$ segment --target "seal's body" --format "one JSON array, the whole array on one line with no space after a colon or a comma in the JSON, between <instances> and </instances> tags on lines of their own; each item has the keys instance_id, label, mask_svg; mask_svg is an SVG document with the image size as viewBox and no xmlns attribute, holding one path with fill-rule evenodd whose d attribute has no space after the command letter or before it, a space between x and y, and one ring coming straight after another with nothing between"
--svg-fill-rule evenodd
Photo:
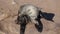
<instances>
[{"instance_id":1,"label":"seal's body","mask_svg":"<svg viewBox=\"0 0 60 34\"><path fill-rule=\"evenodd\" d=\"M22 17L20 16L25 15L26 15L30 18L28 19L32 21L30 22L37 24L35 23L39 23L34 20L37 18L37 17L39 13L39 9L33 5L29 4L21 6L18 12L18 16Z\"/></svg>"},{"instance_id":2,"label":"seal's body","mask_svg":"<svg viewBox=\"0 0 60 34\"><path fill-rule=\"evenodd\" d=\"M20 34L24 34L25 30L26 24L30 22L35 24L36 28L38 28L38 32L40 30L42 30L42 26L43 26L40 20L41 17L40 16L41 11L38 10L40 9L35 6L30 4L24 4L26 5L22 5L19 10L18 13L17 23L20 24L21 28L20 31L21 29Z\"/></svg>"}]
</instances>

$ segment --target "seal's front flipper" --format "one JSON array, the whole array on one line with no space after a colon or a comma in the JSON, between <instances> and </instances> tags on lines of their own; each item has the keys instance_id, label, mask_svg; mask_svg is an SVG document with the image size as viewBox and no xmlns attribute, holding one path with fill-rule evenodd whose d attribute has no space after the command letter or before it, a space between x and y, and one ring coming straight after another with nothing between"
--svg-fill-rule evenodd
<instances>
[{"instance_id":1,"label":"seal's front flipper","mask_svg":"<svg viewBox=\"0 0 60 34\"><path fill-rule=\"evenodd\" d=\"M38 31L38 32L42 32L43 28L43 25L39 18L38 18L35 20L39 23L37 24L35 24L35 26Z\"/></svg>"},{"instance_id":2,"label":"seal's front flipper","mask_svg":"<svg viewBox=\"0 0 60 34\"><path fill-rule=\"evenodd\" d=\"M43 28L43 25L40 21L38 26L38 24L35 24L35 26L38 31L38 32L42 32Z\"/></svg>"}]
</instances>

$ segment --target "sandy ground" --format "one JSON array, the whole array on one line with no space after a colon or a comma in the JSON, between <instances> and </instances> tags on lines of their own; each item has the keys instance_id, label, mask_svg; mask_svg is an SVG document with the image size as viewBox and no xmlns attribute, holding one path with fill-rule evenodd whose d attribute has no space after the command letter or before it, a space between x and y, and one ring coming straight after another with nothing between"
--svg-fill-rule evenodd
<instances>
[{"instance_id":1,"label":"sandy ground","mask_svg":"<svg viewBox=\"0 0 60 34\"><path fill-rule=\"evenodd\" d=\"M17 15L17 13L20 6L24 4L32 4L40 8L42 8L43 13L44 12L53 13L55 14L53 21L54 19L54 22L48 21L44 19L41 19L43 26L43 31L41 33L37 31L34 25L35 24L28 24L26 28L25 34L60 34L60 0L0 0L0 34L20 34L20 25L16 24L15 19L16 21Z\"/></svg>"}]
</instances>

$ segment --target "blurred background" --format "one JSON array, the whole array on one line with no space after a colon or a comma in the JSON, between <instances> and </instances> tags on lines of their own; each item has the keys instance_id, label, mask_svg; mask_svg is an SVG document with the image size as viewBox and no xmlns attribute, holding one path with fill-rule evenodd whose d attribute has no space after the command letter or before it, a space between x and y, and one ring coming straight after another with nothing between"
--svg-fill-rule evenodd
<instances>
[{"instance_id":1,"label":"blurred background","mask_svg":"<svg viewBox=\"0 0 60 34\"><path fill-rule=\"evenodd\" d=\"M55 15L53 19L55 21L53 22L43 19L41 19L43 26L43 31L41 33L37 31L37 30L34 25L35 24L28 24L25 31L25 34L60 34L60 0L0 0L0 34L20 34L20 25L16 24L15 20L16 20L19 7L24 4L32 4L40 8L43 8L41 10L44 12L50 13L54 13Z\"/></svg>"}]
</instances>

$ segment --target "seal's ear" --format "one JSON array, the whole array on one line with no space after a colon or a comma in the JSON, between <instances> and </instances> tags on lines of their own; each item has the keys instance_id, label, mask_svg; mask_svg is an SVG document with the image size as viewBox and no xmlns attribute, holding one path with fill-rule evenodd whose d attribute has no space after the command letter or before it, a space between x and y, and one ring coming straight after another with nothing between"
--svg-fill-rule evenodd
<instances>
[{"instance_id":1,"label":"seal's ear","mask_svg":"<svg viewBox=\"0 0 60 34\"><path fill-rule=\"evenodd\" d=\"M42 17L46 19L47 20L54 22L53 19L53 17L56 15L52 13L41 12Z\"/></svg>"}]
</instances>

